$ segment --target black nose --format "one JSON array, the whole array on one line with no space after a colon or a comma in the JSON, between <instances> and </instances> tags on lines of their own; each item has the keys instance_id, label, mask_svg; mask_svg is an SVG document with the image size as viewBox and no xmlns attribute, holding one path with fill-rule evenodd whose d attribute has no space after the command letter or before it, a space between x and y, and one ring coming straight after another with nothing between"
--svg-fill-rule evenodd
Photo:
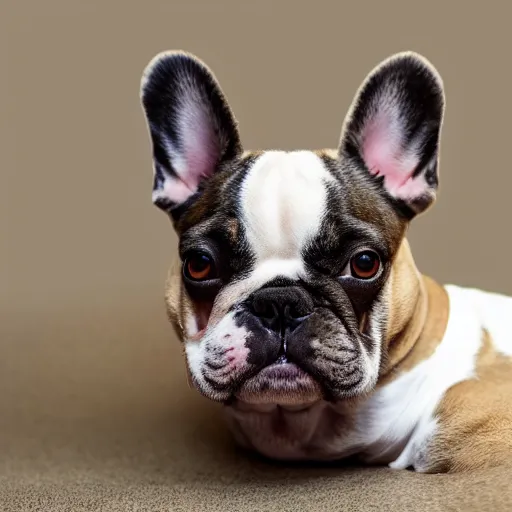
<instances>
[{"instance_id":1,"label":"black nose","mask_svg":"<svg viewBox=\"0 0 512 512\"><path fill-rule=\"evenodd\" d=\"M291 332L299 326L301 322L311 314L313 310L313 304L311 299L307 293L300 287L269 287L257 291L253 295L250 301L250 306L253 314L260 319L263 324L281 336Z\"/></svg>"}]
</instances>

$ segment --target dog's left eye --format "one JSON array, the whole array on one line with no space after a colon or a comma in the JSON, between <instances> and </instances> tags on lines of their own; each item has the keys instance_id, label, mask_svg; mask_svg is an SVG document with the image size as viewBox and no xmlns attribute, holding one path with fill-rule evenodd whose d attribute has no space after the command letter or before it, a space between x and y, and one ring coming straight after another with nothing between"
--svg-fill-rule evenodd
<instances>
[{"instance_id":1,"label":"dog's left eye","mask_svg":"<svg viewBox=\"0 0 512 512\"><path fill-rule=\"evenodd\" d=\"M353 256L350 263L350 268L352 276L359 279L371 279L377 274L380 268L380 258L374 251L366 250Z\"/></svg>"},{"instance_id":2,"label":"dog's left eye","mask_svg":"<svg viewBox=\"0 0 512 512\"><path fill-rule=\"evenodd\" d=\"M205 281L213 278L215 273L214 263L211 257L202 253L198 253L187 257L184 263L184 273L187 278L193 281Z\"/></svg>"}]
</instances>

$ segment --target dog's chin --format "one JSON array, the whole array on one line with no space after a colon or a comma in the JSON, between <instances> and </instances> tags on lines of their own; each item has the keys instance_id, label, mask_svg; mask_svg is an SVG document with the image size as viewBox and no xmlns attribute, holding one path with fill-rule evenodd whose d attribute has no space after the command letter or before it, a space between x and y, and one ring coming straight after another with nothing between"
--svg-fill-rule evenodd
<instances>
[{"instance_id":1,"label":"dog's chin","mask_svg":"<svg viewBox=\"0 0 512 512\"><path fill-rule=\"evenodd\" d=\"M261 370L259 373L245 381L236 393L235 398L241 402L252 405L274 404L288 406L303 406L315 403L323 398L321 386L307 373L292 362L276 362Z\"/></svg>"}]
</instances>

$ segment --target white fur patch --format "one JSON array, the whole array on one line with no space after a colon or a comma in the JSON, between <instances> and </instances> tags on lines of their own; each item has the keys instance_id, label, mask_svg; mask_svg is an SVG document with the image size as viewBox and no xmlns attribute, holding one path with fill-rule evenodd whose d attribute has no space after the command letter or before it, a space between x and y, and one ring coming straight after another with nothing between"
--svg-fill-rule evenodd
<instances>
[{"instance_id":1,"label":"white fur patch","mask_svg":"<svg viewBox=\"0 0 512 512\"><path fill-rule=\"evenodd\" d=\"M243 222L249 243L256 256L256 263L252 277L258 281L262 275L268 280L280 274L293 278L298 277L303 270L301 252L311 238L318 234L326 208L327 197L326 184L333 179L321 160L315 153L308 151L268 151L258 158L242 184L241 205Z\"/></svg>"},{"instance_id":2,"label":"white fur patch","mask_svg":"<svg viewBox=\"0 0 512 512\"><path fill-rule=\"evenodd\" d=\"M210 378L216 380L228 378L236 378L237 374L246 366L249 349L245 345L248 334L246 327L237 325L234 318L236 312L229 312L214 327L207 330L200 340L191 340L185 341L185 352L190 372L198 385L208 394L214 395L218 393L204 380L205 362L213 363L218 370L208 369ZM214 396L218 399L227 398L227 397Z\"/></svg>"},{"instance_id":3,"label":"white fur patch","mask_svg":"<svg viewBox=\"0 0 512 512\"><path fill-rule=\"evenodd\" d=\"M512 334L510 326L510 318L512 314L512 297L471 288L466 288L465 292L474 305L477 310L483 326L491 335L493 344L496 350L507 356L512 356ZM451 286L452 289L456 287Z\"/></svg>"}]
</instances>

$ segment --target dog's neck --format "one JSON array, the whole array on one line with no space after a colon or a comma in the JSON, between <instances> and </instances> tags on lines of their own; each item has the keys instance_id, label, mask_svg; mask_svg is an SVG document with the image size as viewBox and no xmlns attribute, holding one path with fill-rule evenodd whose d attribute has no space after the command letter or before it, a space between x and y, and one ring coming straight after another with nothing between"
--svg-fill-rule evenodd
<instances>
[{"instance_id":1,"label":"dog's neck","mask_svg":"<svg viewBox=\"0 0 512 512\"><path fill-rule=\"evenodd\" d=\"M383 362L382 373L378 384L383 384L391 380L399 374L411 368L431 355L442 339L446 329L449 312L449 305L448 296L445 288L432 279L423 275L418 271L411 253L408 242L404 240L396 259L390 279L389 300L390 310L389 314L386 345L387 349L387 356Z\"/></svg>"}]
</instances>

